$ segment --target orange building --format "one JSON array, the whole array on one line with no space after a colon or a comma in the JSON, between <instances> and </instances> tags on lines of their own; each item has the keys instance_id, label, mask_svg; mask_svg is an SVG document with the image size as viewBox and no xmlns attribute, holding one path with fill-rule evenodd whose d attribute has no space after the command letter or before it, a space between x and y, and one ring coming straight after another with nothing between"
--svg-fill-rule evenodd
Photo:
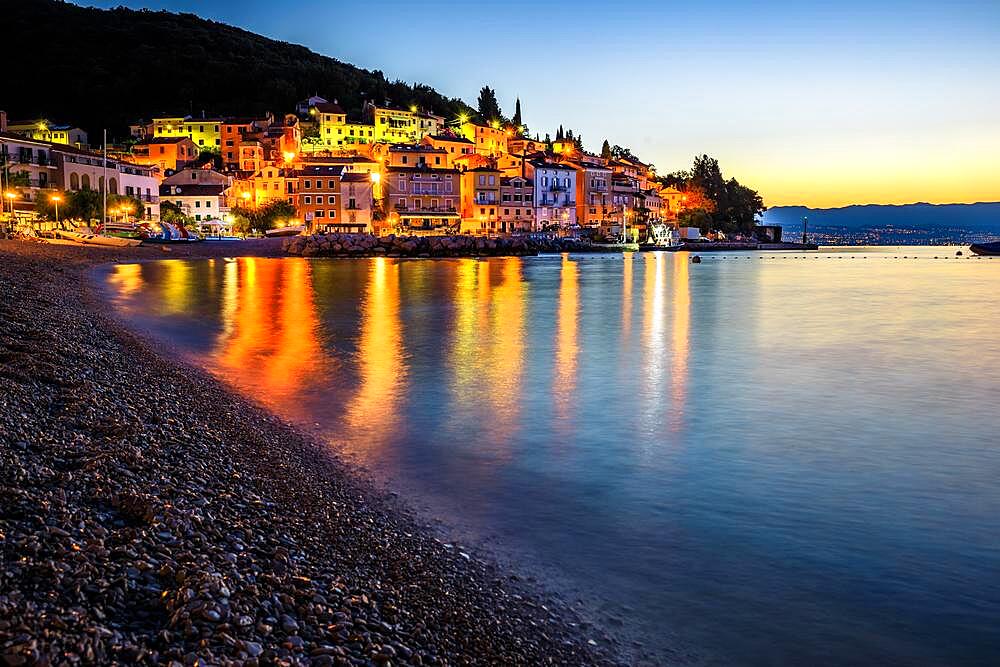
<instances>
[{"instance_id":1,"label":"orange building","mask_svg":"<svg viewBox=\"0 0 1000 667\"><path fill-rule=\"evenodd\" d=\"M448 168L448 152L443 148L436 148L430 145L422 144L395 144L388 147L388 167L424 167L434 169Z\"/></svg>"},{"instance_id":2,"label":"orange building","mask_svg":"<svg viewBox=\"0 0 1000 667\"><path fill-rule=\"evenodd\" d=\"M459 210L461 186L458 171L453 169L433 169L397 166L388 168L383 184L387 197L390 226L404 233L430 234L453 233L460 229L461 218Z\"/></svg>"},{"instance_id":3,"label":"orange building","mask_svg":"<svg viewBox=\"0 0 1000 667\"><path fill-rule=\"evenodd\" d=\"M501 172L494 167L481 167L461 172L461 212L463 233L484 234L496 234L499 230L498 220L500 200Z\"/></svg>"},{"instance_id":4,"label":"orange building","mask_svg":"<svg viewBox=\"0 0 1000 667\"><path fill-rule=\"evenodd\" d=\"M343 166L305 166L296 171L298 179L298 211L309 230L316 232L341 231L341 180L343 173Z\"/></svg>"},{"instance_id":5,"label":"orange building","mask_svg":"<svg viewBox=\"0 0 1000 667\"><path fill-rule=\"evenodd\" d=\"M455 166L454 162L458 157L475 153L475 146L473 142L463 136L455 135L442 135L429 135L422 138L421 143L428 146L439 149L444 149L447 153L447 160L446 165L448 168Z\"/></svg>"},{"instance_id":6,"label":"orange building","mask_svg":"<svg viewBox=\"0 0 1000 667\"><path fill-rule=\"evenodd\" d=\"M154 172L161 180L167 171L176 171L197 160L199 153L198 147L189 137L155 137L147 139L136 144L132 148L131 161L136 164L146 165L154 167Z\"/></svg>"},{"instance_id":7,"label":"orange building","mask_svg":"<svg viewBox=\"0 0 1000 667\"><path fill-rule=\"evenodd\" d=\"M507 147L508 135L506 131L497 126L479 124L468 121L459 126L459 132L474 143L475 152L483 155L494 156L507 153Z\"/></svg>"}]
</instances>

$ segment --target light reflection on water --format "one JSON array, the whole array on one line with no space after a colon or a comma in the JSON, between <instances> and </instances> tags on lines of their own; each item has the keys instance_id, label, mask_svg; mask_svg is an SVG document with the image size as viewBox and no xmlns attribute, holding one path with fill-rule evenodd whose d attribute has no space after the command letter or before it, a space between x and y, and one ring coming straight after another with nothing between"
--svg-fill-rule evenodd
<instances>
[{"instance_id":1,"label":"light reflection on water","mask_svg":"<svg viewBox=\"0 0 1000 667\"><path fill-rule=\"evenodd\" d=\"M886 252L709 256L693 267L684 256L657 253L445 261L252 259L157 262L114 266L106 276L107 290L125 318L167 340L237 389L290 419L320 427L335 449L363 463L479 534L544 565L664 646L681 645L725 663L995 663L1000 656L996 619L1000 617L1000 415L1000 309L995 308L1000 261L947 259L948 249L903 249Z\"/></svg>"}]
</instances>

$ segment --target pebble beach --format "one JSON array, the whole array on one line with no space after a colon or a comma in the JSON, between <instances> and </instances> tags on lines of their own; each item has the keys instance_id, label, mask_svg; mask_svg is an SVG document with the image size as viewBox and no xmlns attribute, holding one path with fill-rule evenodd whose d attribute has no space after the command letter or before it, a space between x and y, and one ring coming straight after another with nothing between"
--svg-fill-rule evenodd
<instances>
[{"instance_id":1,"label":"pebble beach","mask_svg":"<svg viewBox=\"0 0 1000 667\"><path fill-rule=\"evenodd\" d=\"M587 623L573 604L555 599L489 559L445 540L398 501L365 480L336 458L328 443L317 442L197 370L160 355L155 347L118 325L91 282L91 269L103 263L176 257L282 256L280 239L233 244L205 243L184 247L97 248L0 240L0 665L115 664L329 665L618 664L618 647L601 630Z\"/></svg>"}]
</instances>

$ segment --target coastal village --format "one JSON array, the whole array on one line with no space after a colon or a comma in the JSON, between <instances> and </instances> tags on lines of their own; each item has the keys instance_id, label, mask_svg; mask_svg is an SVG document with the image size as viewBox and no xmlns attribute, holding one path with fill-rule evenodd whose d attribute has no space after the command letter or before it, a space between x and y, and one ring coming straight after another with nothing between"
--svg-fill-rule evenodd
<instances>
[{"instance_id":1,"label":"coastal village","mask_svg":"<svg viewBox=\"0 0 1000 667\"><path fill-rule=\"evenodd\" d=\"M107 194L117 202L107 209L107 221L130 226L140 221L181 220L202 234L220 236L239 233L239 214L268 209L284 212L268 223L272 233L359 233L422 236L467 234L496 237L531 234L639 241L647 238L653 225L697 237L698 228L678 229L678 216L685 208L686 194L657 180L654 168L630 154L589 153L570 132L546 141L530 137L520 121L520 101L513 121L488 121L464 115L448 118L420 108L366 102L360 117L352 118L336 101L315 95L298 103L293 112L252 117L212 117L205 114L150 117L130 125L128 140L108 144L77 127L44 119L15 120L0 111L0 159L2 163L5 221L42 229L60 224L58 207L74 193L88 190Z\"/></svg>"}]
</instances>

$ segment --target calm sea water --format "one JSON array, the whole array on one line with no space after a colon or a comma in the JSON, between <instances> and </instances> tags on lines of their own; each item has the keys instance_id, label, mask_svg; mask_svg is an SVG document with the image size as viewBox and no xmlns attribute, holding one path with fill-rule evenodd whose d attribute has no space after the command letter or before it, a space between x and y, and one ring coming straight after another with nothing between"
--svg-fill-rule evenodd
<instances>
[{"instance_id":1,"label":"calm sea water","mask_svg":"<svg viewBox=\"0 0 1000 667\"><path fill-rule=\"evenodd\" d=\"M493 546L543 567L571 593L592 602L599 618L635 629L668 657L706 664L999 664L1000 653L1000 260L954 258L954 248L708 255L696 266L685 253L432 261L263 259L168 261L114 266L104 277L109 294L127 321L164 339L237 389L290 419L319 431L336 451L365 465L417 502Z\"/></svg>"}]
</instances>

